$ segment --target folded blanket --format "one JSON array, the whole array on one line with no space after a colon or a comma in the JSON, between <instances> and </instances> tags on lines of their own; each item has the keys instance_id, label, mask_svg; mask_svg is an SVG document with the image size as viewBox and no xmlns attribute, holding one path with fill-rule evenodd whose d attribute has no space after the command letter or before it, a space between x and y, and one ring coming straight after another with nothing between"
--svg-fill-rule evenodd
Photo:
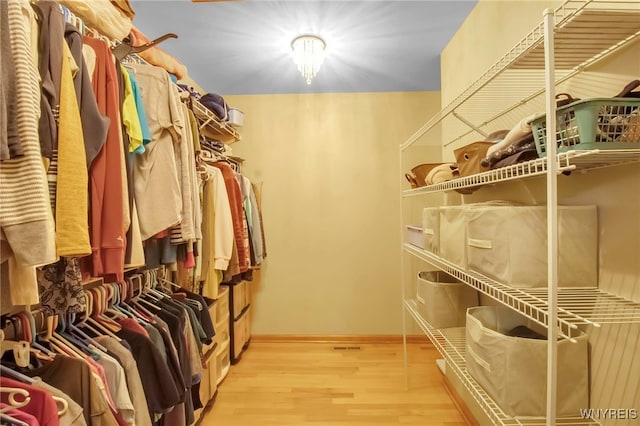
<instances>
[{"instance_id":1,"label":"folded blanket","mask_svg":"<svg viewBox=\"0 0 640 426\"><path fill-rule=\"evenodd\" d=\"M135 13L131 7L129 0L110 0L113 5L117 8L126 16L131 19L133 19L135 15Z\"/></svg>"},{"instance_id":2,"label":"folded blanket","mask_svg":"<svg viewBox=\"0 0 640 426\"><path fill-rule=\"evenodd\" d=\"M83 20L85 24L110 38L118 40L122 40L128 36L132 27L132 21L118 8L113 5L110 0L60 0L59 3L66 7L75 15Z\"/></svg>"}]
</instances>

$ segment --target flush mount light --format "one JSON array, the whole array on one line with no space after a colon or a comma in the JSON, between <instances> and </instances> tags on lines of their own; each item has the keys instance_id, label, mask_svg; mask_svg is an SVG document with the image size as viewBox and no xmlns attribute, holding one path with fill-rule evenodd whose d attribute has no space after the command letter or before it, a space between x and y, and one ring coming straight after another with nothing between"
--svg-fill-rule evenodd
<instances>
[{"instance_id":1,"label":"flush mount light","mask_svg":"<svg viewBox=\"0 0 640 426\"><path fill-rule=\"evenodd\" d=\"M314 35L302 35L297 37L292 41L291 46L293 53L293 59L298 68L299 72L306 78L307 84L311 84L311 80L315 77L324 59L326 44L322 38Z\"/></svg>"}]
</instances>

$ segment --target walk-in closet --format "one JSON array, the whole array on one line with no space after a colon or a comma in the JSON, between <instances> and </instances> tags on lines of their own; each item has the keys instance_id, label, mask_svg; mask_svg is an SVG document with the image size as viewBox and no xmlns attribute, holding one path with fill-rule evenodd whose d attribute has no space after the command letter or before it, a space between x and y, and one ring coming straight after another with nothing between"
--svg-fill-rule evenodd
<instances>
[{"instance_id":1,"label":"walk-in closet","mask_svg":"<svg viewBox=\"0 0 640 426\"><path fill-rule=\"evenodd\" d=\"M0 426L465 426L640 425L640 143L640 0L281 1L229 0L0 0Z\"/></svg>"}]
</instances>

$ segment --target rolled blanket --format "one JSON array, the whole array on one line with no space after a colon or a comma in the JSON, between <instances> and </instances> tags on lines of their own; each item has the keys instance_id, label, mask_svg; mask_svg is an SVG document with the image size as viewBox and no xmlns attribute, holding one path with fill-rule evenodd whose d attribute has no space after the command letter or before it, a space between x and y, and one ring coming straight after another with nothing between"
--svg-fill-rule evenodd
<instances>
[{"instance_id":1,"label":"rolled blanket","mask_svg":"<svg viewBox=\"0 0 640 426\"><path fill-rule=\"evenodd\" d=\"M110 38L118 40L122 40L128 36L132 28L132 21L118 8L112 4L110 0L60 0L59 3L66 7L75 15L80 18L90 27Z\"/></svg>"}]
</instances>

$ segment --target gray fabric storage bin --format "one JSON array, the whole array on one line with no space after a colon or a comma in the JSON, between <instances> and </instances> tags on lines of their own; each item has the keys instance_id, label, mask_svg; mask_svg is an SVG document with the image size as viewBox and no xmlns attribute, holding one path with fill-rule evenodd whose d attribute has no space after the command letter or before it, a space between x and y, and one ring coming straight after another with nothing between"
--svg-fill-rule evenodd
<instances>
[{"instance_id":1,"label":"gray fabric storage bin","mask_svg":"<svg viewBox=\"0 0 640 426\"><path fill-rule=\"evenodd\" d=\"M428 207L423 209L423 229L425 244L425 250L433 253L437 255L440 253L440 207Z\"/></svg>"},{"instance_id":2,"label":"gray fabric storage bin","mask_svg":"<svg viewBox=\"0 0 640 426\"><path fill-rule=\"evenodd\" d=\"M469 206L465 212L468 268L514 288L547 287L547 210L545 206L507 206L479 204ZM598 226L596 206L558 206L558 286L594 287L598 282Z\"/></svg>"},{"instance_id":3,"label":"gray fabric storage bin","mask_svg":"<svg viewBox=\"0 0 640 426\"><path fill-rule=\"evenodd\" d=\"M547 340L506 336L507 332L518 326L525 326L534 331L546 336L546 329L534 323L515 311L507 307L481 306L468 309L466 328L466 362L467 370L472 376L507 414L513 416L546 416L546 386ZM589 408L589 390L588 337L583 333L576 337L577 343L573 343L567 340L558 341L557 410L558 416L579 416L579 409Z\"/></svg>"},{"instance_id":4,"label":"gray fabric storage bin","mask_svg":"<svg viewBox=\"0 0 640 426\"><path fill-rule=\"evenodd\" d=\"M467 269L466 241L465 212L466 206L461 205L459 206L444 206L439 209L439 226L440 230L439 234L440 238L439 245L439 256L463 269Z\"/></svg>"},{"instance_id":5,"label":"gray fabric storage bin","mask_svg":"<svg viewBox=\"0 0 640 426\"><path fill-rule=\"evenodd\" d=\"M442 271L423 271L418 273L417 280L417 300L418 310L422 317L434 328L465 327L467 307L478 306L478 296L477 291L446 273Z\"/></svg>"}]
</instances>

